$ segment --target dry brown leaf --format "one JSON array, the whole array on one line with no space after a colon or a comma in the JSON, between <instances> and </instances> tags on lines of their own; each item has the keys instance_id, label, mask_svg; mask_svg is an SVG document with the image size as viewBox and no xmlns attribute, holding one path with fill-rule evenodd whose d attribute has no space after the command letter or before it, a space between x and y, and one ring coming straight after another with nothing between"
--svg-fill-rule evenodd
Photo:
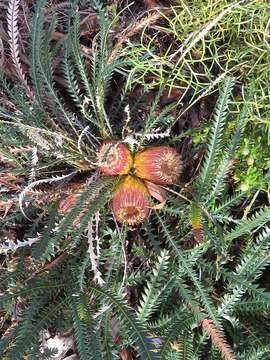
<instances>
[{"instance_id":1,"label":"dry brown leaf","mask_svg":"<svg viewBox=\"0 0 270 360\"><path fill-rule=\"evenodd\" d=\"M154 0L144 0L144 4L147 9L150 9L158 6L157 2Z\"/></svg>"},{"instance_id":2,"label":"dry brown leaf","mask_svg":"<svg viewBox=\"0 0 270 360\"><path fill-rule=\"evenodd\" d=\"M4 211L4 215L0 217L3 219L6 217L12 207L14 203L14 201L12 200L9 200L5 201L0 201L0 212L3 211Z\"/></svg>"},{"instance_id":3,"label":"dry brown leaf","mask_svg":"<svg viewBox=\"0 0 270 360\"><path fill-rule=\"evenodd\" d=\"M129 349L125 348L124 348L120 350L119 355L120 359L123 360L133 360L133 358L132 354Z\"/></svg>"},{"instance_id":4,"label":"dry brown leaf","mask_svg":"<svg viewBox=\"0 0 270 360\"><path fill-rule=\"evenodd\" d=\"M220 352L222 356L225 360L237 360L235 355L231 347L227 341L224 334L216 327L212 321L206 318L202 322L202 327L209 335L213 344L214 345L215 345Z\"/></svg>"},{"instance_id":5,"label":"dry brown leaf","mask_svg":"<svg viewBox=\"0 0 270 360\"><path fill-rule=\"evenodd\" d=\"M166 190L165 190L161 187L160 186L153 183L149 181L145 180L144 182L151 196L157 200L161 203L165 203L166 201L167 195Z\"/></svg>"}]
</instances>

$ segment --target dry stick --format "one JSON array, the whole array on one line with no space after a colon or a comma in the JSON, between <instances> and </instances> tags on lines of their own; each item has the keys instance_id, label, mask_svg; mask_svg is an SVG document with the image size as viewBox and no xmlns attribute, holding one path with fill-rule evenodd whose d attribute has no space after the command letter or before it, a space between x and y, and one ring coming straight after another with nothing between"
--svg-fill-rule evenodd
<instances>
[{"instance_id":1,"label":"dry stick","mask_svg":"<svg viewBox=\"0 0 270 360\"><path fill-rule=\"evenodd\" d=\"M165 9L161 9L159 10L164 10L163 12L159 11L158 12L156 11L143 18L134 24L123 31L120 35L120 37L118 41L114 47L108 59L107 64L111 64L114 59L116 58L118 53L122 46L128 39L134 35L143 28L157 21L162 15L171 13L172 11L173 10L167 8Z\"/></svg>"},{"instance_id":2,"label":"dry stick","mask_svg":"<svg viewBox=\"0 0 270 360\"><path fill-rule=\"evenodd\" d=\"M4 50L3 41L1 37L0 38L0 66L1 68L4 62Z\"/></svg>"},{"instance_id":3,"label":"dry stick","mask_svg":"<svg viewBox=\"0 0 270 360\"><path fill-rule=\"evenodd\" d=\"M33 278L37 275L38 275L42 273L50 270L56 266L64 259L69 255L65 252L63 252L57 257L52 260L53 261L48 262L41 267L41 268L37 270L26 279L25 282L27 282Z\"/></svg>"}]
</instances>

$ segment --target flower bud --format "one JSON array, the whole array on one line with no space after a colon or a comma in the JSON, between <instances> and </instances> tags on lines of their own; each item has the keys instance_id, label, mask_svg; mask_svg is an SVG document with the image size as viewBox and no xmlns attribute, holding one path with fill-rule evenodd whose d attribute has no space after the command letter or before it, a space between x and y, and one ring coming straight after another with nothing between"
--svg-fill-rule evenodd
<instances>
[{"instance_id":1,"label":"flower bud","mask_svg":"<svg viewBox=\"0 0 270 360\"><path fill-rule=\"evenodd\" d=\"M128 147L124 144L113 141L105 141L101 146L97 154L97 163L99 168L101 172L107 175L123 175L128 174L132 166L133 162L132 154Z\"/></svg>"},{"instance_id":2,"label":"flower bud","mask_svg":"<svg viewBox=\"0 0 270 360\"><path fill-rule=\"evenodd\" d=\"M132 226L141 223L148 216L150 211L148 198L149 194L143 182L135 177L128 175L121 182L116 190L115 194L112 200L112 206L113 212L117 221L121 223L127 224Z\"/></svg>"},{"instance_id":3,"label":"flower bud","mask_svg":"<svg viewBox=\"0 0 270 360\"><path fill-rule=\"evenodd\" d=\"M180 155L175 149L168 146L160 146L156 147L151 147L140 152L136 154L134 161L135 171L136 176L143 179L150 181L156 184L164 185L175 184L178 180L182 170L182 163Z\"/></svg>"}]
</instances>

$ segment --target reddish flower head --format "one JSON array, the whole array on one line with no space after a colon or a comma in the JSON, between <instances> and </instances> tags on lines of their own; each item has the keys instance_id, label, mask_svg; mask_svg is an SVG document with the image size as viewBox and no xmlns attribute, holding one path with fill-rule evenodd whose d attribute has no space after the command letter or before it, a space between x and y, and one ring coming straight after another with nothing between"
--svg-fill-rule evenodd
<instances>
[{"instance_id":1,"label":"reddish flower head","mask_svg":"<svg viewBox=\"0 0 270 360\"><path fill-rule=\"evenodd\" d=\"M141 180L129 175L123 179L118 187L114 196L112 200L112 204L113 212L115 216L117 221L130 225L136 225L140 223L148 216L150 211L148 197L149 195L147 189Z\"/></svg>"},{"instance_id":2,"label":"reddish flower head","mask_svg":"<svg viewBox=\"0 0 270 360\"><path fill-rule=\"evenodd\" d=\"M180 155L175 149L167 146L160 146L156 147L151 147L136 154L134 161L135 170L136 176L141 178L152 182L156 184L164 185L175 184L178 180L181 173L182 167L182 163Z\"/></svg>"},{"instance_id":3,"label":"reddish flower head","mask_svg":"<svg viewBox=\"0 0 270 360\"><path fill-rule=\"evenodd\" d=\"M107 175L123 175L128 174L132 166L133 162L132 154L127 146L121 143L114 141L105 141L101 146L97 154L97 160L98 166L101 171L102 172Z\"/></svg>"}]
</instances>

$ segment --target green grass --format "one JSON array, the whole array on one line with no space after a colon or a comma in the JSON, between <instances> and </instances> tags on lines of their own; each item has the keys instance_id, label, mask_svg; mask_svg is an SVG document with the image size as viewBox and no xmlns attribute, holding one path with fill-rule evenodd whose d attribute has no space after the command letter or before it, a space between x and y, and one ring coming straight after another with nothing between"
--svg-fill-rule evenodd
<instances>
[{"instance_id":1,"label":"green grass","mask_svg":"<svg viewBox=\"0 0 270 360\"><path fill-rule=\"evenodd\" d=\"M254 85L254 94L251 103L254 112L252 121L259 125L263 125L268 133L268 145L270 140L269 117L269 105L270 93L269 86L270 70L269 65L270 59L269 36L269 4L265 1L252 1L247 4L242 2L237 6L232 6L232 1L190 1L187 5L186 1L178 1L171 15L163 16L163 21L156 25L152 31L147 29L142 33L140 43L131 39L121 55L130 58L132 65L129 71L127 85L130 89L133 83L140 83L146 88L152 88L165 83L172 89L177 88L182 90L183 95L178 102L193 104L202 93L213 90L210 85L225 73L236 76L244 84ZM190 96L185 96L188 91L192 92Z\"/></svg>"}]
</instances>

